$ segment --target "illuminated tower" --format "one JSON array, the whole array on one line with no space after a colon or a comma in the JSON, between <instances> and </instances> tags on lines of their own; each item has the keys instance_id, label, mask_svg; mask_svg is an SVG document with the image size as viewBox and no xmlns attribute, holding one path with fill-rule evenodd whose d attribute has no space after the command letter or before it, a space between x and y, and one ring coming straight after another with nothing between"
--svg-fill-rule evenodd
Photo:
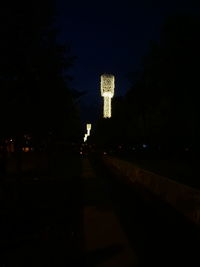
<instances>
[{"instance_id":1,"label":"illuminated tower","mask_svg":"<svg viewBox=\"0 0 200 267\"><path fill-rule=\"evenodd\" d=\"M91 124L87 124L87 135L90 136L91 126Z\"/></svg>"},{"instance_id":2,"label":"illuminated tower","mask_svg":"<svg viewBox=\"0 0 200 267\"><path fill-rule=\"evenodd\" d=\"M104 99L103 113L103 117L106 118L110 118L111 116L111 100L114 95L114 91L115 81L114 75L108 74L104 74L102 75L101 76L101 95Z\"/></svg>"}]
</instances>

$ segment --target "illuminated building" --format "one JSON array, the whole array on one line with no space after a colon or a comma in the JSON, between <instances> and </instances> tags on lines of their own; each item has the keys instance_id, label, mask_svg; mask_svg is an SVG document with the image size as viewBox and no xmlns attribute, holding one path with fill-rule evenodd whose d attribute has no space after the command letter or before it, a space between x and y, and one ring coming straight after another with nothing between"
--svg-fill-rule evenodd
<instances>
[{"instance_id":1,"label":"illuminated building","mask_svg":"<svg viewBox=\"0 0 200 267\"><path fill-rule=\"evenodd\" d=\"M108 74L105 74L101 75L101 95L104 99L103 110L103 117L106 118L110 118L111 116L111 108L112 110L111 103L111 99L112 99L114 95L115 79L114 75Z\"/></svg>"}]
</instances>

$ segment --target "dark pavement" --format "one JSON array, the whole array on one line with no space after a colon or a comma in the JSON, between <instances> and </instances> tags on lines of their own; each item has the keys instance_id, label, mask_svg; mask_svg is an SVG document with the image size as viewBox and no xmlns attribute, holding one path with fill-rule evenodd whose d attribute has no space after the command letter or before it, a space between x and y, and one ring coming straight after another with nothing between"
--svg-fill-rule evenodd
<instances>
[{"instance_id":1,"label":"dark pavement","mask_svg":"<svg viewBox=\"0 0 200 267\"><path fill-rule=\"evenodd\" d=\"M80 158L63 154L51 156L49 164L50 170L47 176L41 175L24 176L11 181L1 183L0 192L0 267L27 266L120 266L177 266L200 266L199 253L199 230L188 222L179 214L166 204L160 202L147 192L126 182L122 177L115 177L104 167L99 159L94 157L81 159L83 164L82 175L80 175L81 169Z\"/></svg>"}]
</instances>

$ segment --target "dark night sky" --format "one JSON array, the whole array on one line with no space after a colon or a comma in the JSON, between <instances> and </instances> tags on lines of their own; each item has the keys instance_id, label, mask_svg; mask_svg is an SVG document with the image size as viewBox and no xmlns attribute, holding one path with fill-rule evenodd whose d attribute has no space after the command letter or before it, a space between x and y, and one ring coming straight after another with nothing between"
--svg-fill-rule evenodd
<instances>
[{"instance_id":1,"label":"dark night sky","mask_svg":"<svg viewBox=\"0 0 200 267\"><path fill-rule=\"evenodd\" d=\"M87 91L87 94L81 98L80 103L84 120L93 120L100 109L101 100L99 87L100 77L101 73L113 73L116 77L116 95L124 95L129 86L128 78L128 74L140 68L144 56L147 52L149 47L150 41L159 39L160 28L165 18L169 15L175 13L188 13L199 12L199 6L192 6L191 1L187 3L171 1L159 1L163 3L152 5L152 1L143 0L138 3L137 2L121 1L118 3L111 1L107 3L103 1L90 3L86 2L79 2L75 1L70 3L68 1L58 0L58 23L60 30L59 38L63 43L65 41L71 45L72 52L77 58L74 66L71 72L74 78L72 86L79 91ZM85 107L89 106L89 110Z\"/></svg>"}]
</instances>

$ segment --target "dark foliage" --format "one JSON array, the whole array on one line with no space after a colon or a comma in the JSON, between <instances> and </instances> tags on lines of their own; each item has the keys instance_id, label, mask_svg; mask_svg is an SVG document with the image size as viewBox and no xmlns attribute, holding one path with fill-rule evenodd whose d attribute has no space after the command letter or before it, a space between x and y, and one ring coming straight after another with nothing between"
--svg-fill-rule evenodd
<instances>
[{"instance_id":1,"label":"dark foliage","mask_svg":"<svg viewBox=\"0 0 200 267\"><path fill-rule=\"evenodd\" d=\"M198 91L200 87L200 82L198 73L199 69L200 55L200 18L182 15L168 18L162 29L159 43L152 44L147 55L144 60L143 71L136 76L134 74L132 86L123 100L118 103L113 103L113 117L110 121L111 129L112 133L106 136L107 130L104 130L104 136L110 144L116 139L118 143L127 143L131 144L140 143L146 143L159 146L160 144L164 147L195 147L198 142L199 130L199 119L200 111L198 101Z\"/></svg>"},{"instance_id":2,"label":"dark foliage","mask_svg":"<svg viewBox=\"0 0 200 267\"><path fill-rule=\"evenodd\" d=\"M69 47L60 45L56 41L57 32L55 26L55 12L54 1L39 1L30 1L25 5L19 4L18 1L11 6L5 5L1 8L0 15L0 33L1 37L0 48L0 77L1 99L0 115L1 119L1 135L5 137L8 136L20 136L25 133L31 134L40 139L51 133L57 138L65 138L76 139L79 135L79 123L68 82L67 69L73 65L73 58L70 54Z\"/></svg>"}]
</instances>

